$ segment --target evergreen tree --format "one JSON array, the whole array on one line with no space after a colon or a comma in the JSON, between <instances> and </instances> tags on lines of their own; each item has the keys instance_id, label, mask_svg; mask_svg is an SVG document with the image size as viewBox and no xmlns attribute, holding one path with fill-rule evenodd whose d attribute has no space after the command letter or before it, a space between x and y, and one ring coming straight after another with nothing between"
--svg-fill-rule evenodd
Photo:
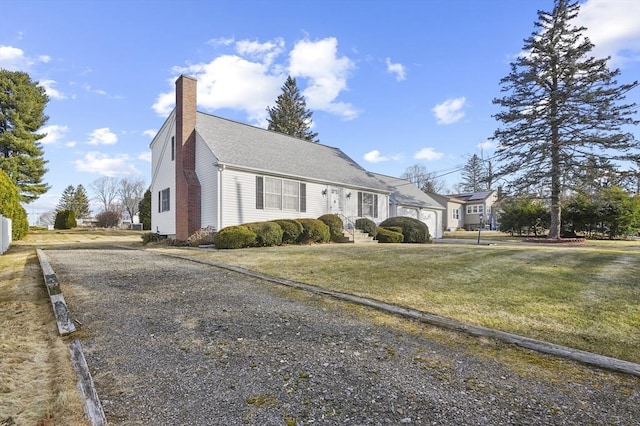
<instances>
[{"instance_id":1,"label":"evergreen tree","mask_svg":"<svg viewBox=\"0 0 640 426\"><path fill-rule=\"evenodd\" d=\"M515 190L525 191L534 184L542 184L549 188L551 208L549 238L559 238L561 226L561 195L582 163L591 155L612 160L632 160L640 158L633 135L623 131L624 126L637 125L638 121L633 119L636 109L636 104L622 104L626 92L637 86L637 82L619 85L615 78L620 74L619 70L609 71L606 59L597 59L589 55L594 45L583 35L585 28L572 26L571 21L578 15L579 3L573 0L555 0L553 12L538 11L537 31L525 40L524 51L511 65L511 72L500 81L505 96L493 100L502 110L494 116L504 126L497 129L492 138L498 142L496 157L501 162L497 174L501 176L514 175L511 185Z\"/></svg>"},{"instance_id":2,"label":"evergreen tree","mask_svg":"<svg viewBox=\"0 0 640 426\"><path fill-rule=\"evenodd\" d=\"M76 188L73 206L74 213L76 218L82 219L89 218L91 214L89 203L89 198L85 189L83 185L79 184Z\"/></svg>"},{"instance_id":3,"label":"evergreen tree","mask_svg":"<svg viewBox=\"0 0 640 426\"><path fill-rule=\"evenodd\" d=\"M64 190L56 207L56 210L60 211L63 210L72 210L73 202L75 195L75 189L73 185L69 185Z\"/></svg>"},{"instance_id":4,"label":"evergreen tree","mask_svg":"<svg viewBox=\"0 0 640 426\"><path fill-rule=\"evenodd\" d=\"M56 207L57 211L68 210L73 211L75 218L82 219L90 216L89 201L84 187L80 184L76 189L71 185L67 186L63 192L59 201Z\"/></svg>"},{"instance_id":5,"label":"evergreen tree","mask_svg":"<svg viewBox=\"0 0 640 426\"><path fill-rule=\"evenodd\" d=\"M19 240L23 238L27 235L29 227L26 211L20 202L20 197L18 189L5 172L0 169L0 215L4 216L12 220L12 240Z\"/></svg>"},{"instance_id":6,"label":"evergreen tree","mask_svg":"<svg viewBox=\"0 0 640 426\"><path fill-rule=\"evenodd\" d=\"M147 189L144 195L142 200L138 204L140 224L141 222L144 230L151 230L151 190Z\"/></svg>"},{"instance_id":7,"label":"evergreen tree","mask_svg":"<svg viewBox=\"0 0 640 426\"><path fill-rule=\"evenodd\" d=\"M487 190L487 175L486 170L482 163L482 161L478 155L474 154L466 163L461 173L463 180L460 185L461 192L478 192Z\"/></svg>"},{"instance_id":8,"label":"evergreen tree","mask_svg":"<svg viewBox=\"0 0 640 426\"><path fill-rule=\"evenodd\" d=\"M47 135L37 132L46 122L48 118L44 113L48 98L43 87L36 82L31 81L29 75L23 72L14 72L0 69L0 169L6 173L18 188L20 193L21 201L28 203L37 199L49 189L48 185L42 181L46 172L44 154L39 140Z\"/></svg>"},{"instance_id":9,"label":"evergreen tree","mask_svg":"<svg viewBox=\"0 0 640 426\"><path fill-rule=\"evenodd\" d=\"M266 107L269 114L268 123L268 129L312 142L320 142L317 138L318 134L311 131L310 128L312 121L312 112L306 108L306 102L299 90L295 79L288 75L286 82L282 88L282 94L278 96L275 107Z\"/></svg>"}]
</instances>

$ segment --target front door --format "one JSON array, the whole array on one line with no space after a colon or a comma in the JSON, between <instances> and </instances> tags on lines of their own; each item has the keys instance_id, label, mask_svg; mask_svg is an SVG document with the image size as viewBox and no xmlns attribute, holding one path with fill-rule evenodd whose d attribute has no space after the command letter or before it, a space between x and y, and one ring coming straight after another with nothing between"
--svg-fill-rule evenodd
<instances>
[{"instance_id":1,"label":"front door","mask_svg":"<svg viewBox=\"0 0 640 426\"><path fill-rule=\"evenodd\" d=\"M330 197L330 212L334 214L343 214L343 188L331 188Z\"/></svg>"}]
</instances>

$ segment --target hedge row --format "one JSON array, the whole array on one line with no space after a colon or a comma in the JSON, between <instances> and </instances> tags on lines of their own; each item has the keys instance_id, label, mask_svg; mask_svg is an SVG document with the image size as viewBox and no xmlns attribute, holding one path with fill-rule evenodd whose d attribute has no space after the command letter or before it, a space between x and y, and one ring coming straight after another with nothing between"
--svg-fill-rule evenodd
<instances>
[{"instance_id":1,"label":"hedge row","mask_svg":"<svg viewBox=\"0 0 640 426\"><path fill-rule=\"evenodd\" d=\"M232 249L250 247L278 246L284 244L300 244L323 243L331 241L337 242L343 239L343 221L336 215L328 214L315 219L284 219L261 222L257 222L223 228L214 237L213 243L217 249ZM371 219L358 219L355 224L357 229L361 229L375 238L381 243L426 243L430 242L429 230L426 224L416 219L408 217L394 217L384 221L378 226Z\"/></svg>"},{"instance_id":2,"label":"hedge row","mask_svg":"<svg viewBox=\"0 0 640 426\"><path fill-rule=\"evenodd\" d=\"M249 247L255 247L276 246L284 244L298 244L325 243L337 236L338 220L340 224L340 236L342 236L342 221L337 215L325 215L318 219L285 219L262 222L257 222L223 228L214 236L214 246L219 249L233 249Z\"/></svg>"}]
</instances>

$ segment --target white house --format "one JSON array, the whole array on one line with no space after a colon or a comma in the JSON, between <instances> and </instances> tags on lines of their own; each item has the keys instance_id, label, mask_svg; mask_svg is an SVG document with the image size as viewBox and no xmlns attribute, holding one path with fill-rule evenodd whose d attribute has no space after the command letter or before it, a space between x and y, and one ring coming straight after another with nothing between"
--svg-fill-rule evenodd
<instances>
[{"instance_id":1,"label":"white house","mask_svg":"<svg viewBox=\"0 0 640 426\"><path fill-rule=\"evenodd\" d=\"M420 190L416 185L405 179L398 178L379 174L373 174L387 186L392 189L390 200L389 217L393 217L398 216L411 217L419 220L427 224L431 238L437 239L442 238L443 230L444 226L443 221L443 213L447 209L430 195Z\"/></svg>"},{"instance_id":2,"label":"white house","mask_svg":"<svg viewBox=\"0 0 640 426\"><path fill-rule=\"evenodd\" d=\"M176 106L150 144L152 152L152 230L168 237L184 241L200 228L211 227L218 230L228 226L251 222L287 218L316 218L329 212L354 220L359 217L367 217L379 223L389 217L391 189L373 174L365 170L339 149L307 141L196 111L197 82L193 77L181 76L176 82Z\"/></svg>"},{"instance_id":3,"label":"white house","mask_svg":"<svg viewBox=\"0 0 640 426\"><path fill-rule=\"evenodd\" d=\"M497 229L497 213L493 207L498 200L500 191L490 191L444 195L429 194L442 206L446 207L446 211L443 224L445 229L450 230L454 230L462 228L468 230L477 230L480 226L490 229Z\"/></svg>"}]
</instances>

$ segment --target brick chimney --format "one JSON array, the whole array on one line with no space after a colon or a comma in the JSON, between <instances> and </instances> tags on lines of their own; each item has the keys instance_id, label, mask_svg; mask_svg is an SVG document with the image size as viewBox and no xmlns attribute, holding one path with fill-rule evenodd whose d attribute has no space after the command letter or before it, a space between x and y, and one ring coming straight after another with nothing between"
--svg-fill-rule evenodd
<instances>
[{"instance_id":1,"label":"brick chimney","mask_svg":"<svg viewBox=\"0 0 640 426\"><path fill-rule=\"evenodd\" d=\"M195 169L196 134L195 129L196 124L197 80L193 77L181 75L176 82L176 118L175 135L176 141L175 160L176 192L175 196L176 204L176 240L185 241L192 235L201 228L201 188Z\"/></svg>"}]
</instances>

